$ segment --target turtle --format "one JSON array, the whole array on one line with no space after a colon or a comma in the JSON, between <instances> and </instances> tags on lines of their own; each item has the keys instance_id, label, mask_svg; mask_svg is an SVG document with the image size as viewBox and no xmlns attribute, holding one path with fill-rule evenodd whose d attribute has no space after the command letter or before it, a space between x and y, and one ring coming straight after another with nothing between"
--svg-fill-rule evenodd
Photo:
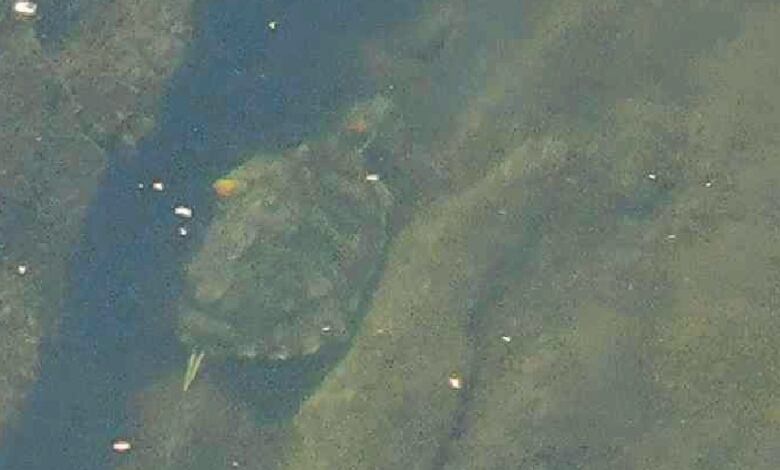
<instances>
[{"instance_id":1,"label":"turtle","mask_svg":"<svg viewBox=\"0 0 780 470\"><path fill-rule=\"evenodd\" d=\"M201 246L185 269L185 292L181 299L178 318L178 333L183 343L210 357L281 360L315 354L326 344L348 339L372 290L372 280L380 268L388 235L388 217L394 201L391 192L382 180L367 176L364 154L382 132L382 123L392 116L392 102L381 95L354 106L347 114L345 124L320 139L304 143L281 155L257 154L219 179L221 188L229 181L232 189L218 202ZM360 127L349 124L360 120Z\"/></svg>"}]
</instances>

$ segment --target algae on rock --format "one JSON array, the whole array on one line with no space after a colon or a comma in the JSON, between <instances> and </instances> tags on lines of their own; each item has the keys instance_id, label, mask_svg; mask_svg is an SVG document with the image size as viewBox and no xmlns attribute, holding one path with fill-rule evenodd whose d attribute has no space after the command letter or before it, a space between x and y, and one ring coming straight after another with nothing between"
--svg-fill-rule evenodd
<instances>
[{"instance_id":1,"label":"algae on rock","mask_svg":"<svg viewBox=\"0 0 780 470\"><path fill-rule=\"evenodd\" d=\"M523 91L524 112L502 124L522 130L486 176L432 210L422 210L389 250L387 266L371 308L347 356L302 407L294 421L298 439L285 469L349 468L360 469L587 468L775 468L779 417L777 360L778 250L777 157L778 92L770 84L779 69L771 45L777 44L779 8L762 4L743 16L727 15L745 4L678 4L662 1L620 10L615 2L561 1L532 4L544 17L538 32L518 44L516 62L502 57L506 83ZM496 108L520 106L498 88L466 147L455 140L456 162L485 154ZM463 373L465 387L455 393L444 385L450 369ZM720 42L713 20L743 33L733 41ZM638 31L639 24L651 30L626 42L620 35ZM662 46L673 38L692 46L679 50ZM687 79L696 84L696 91L679 89ZM674 17L693 19L685 22L666 21Z\"/></svg>"},{"instance_id":2,"label":"algae on rock","mask_svg":"<svg viewBox=\"0 0 780 470\"><path fill-rule=\"evenodd\" d=\"M41 46L34 21L17 21L4 7L0 20L0 84L0 229L2 236L0 247L0 359L0 436L28 390L39 373L39 346L43 336L56 334L57 317L66 293L67 265L81 229L87 209L103 174L110 145L120 140L130 145L151 128L165 81L179 64L188 34L190 0L175 2L117 2L95 5L93 10L86 10L74 33L65 40L62 49L51 53ZM15 274L18 264L28 267L24 275Z\"/></svg>"}]
</instances>

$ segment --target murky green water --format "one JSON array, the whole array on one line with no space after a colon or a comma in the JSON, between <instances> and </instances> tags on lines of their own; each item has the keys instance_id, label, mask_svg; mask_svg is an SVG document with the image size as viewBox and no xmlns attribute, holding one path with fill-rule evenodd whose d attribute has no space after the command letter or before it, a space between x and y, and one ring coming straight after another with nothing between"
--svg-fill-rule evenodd
<instances>
[{"instance_id":1,"label":"murky green water","mask_svg":"<svg viewBox=\"0 0 780 470\"><path fill-rule=\"evenodd\" d=\"M780 274L777 140L780 8L769 2L573 1L468 3L447 0L423 4L178 2L73 6L61 21L24 21L9 14L0 17L0 110L0 227L3 269L0 304L0 468L333 469L775 469L778 420L776 342ZM194 380L183 387L188 357L203 352ZM121 437L133 445L130 453L113 452L110 442ZM176 218L177 204L193 209L193 218ZM234 190L213 190L216 179L229 180Z\"/></svg>"}]
</instances>

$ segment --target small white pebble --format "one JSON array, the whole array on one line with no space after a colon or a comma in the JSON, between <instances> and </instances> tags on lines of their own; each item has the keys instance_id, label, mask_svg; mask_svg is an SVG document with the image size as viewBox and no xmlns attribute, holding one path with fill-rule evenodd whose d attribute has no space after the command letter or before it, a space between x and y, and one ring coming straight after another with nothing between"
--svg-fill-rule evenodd
<instances>
[{"instance_id":1,"label":"small white pebble","mask_svg":"<svg viewBox=\"0 0 780 470\"><path fill-rule=\"evenodd\" d=\"M112 448L115 452L120 453L125 453L131 450L132 446L130 442L126 440L122 439L117 439L112 442Z\"/></svg>"},{"instance_id":2,"label":"small white pebble","mask_svg":"<svg viewBox=\"0 0 780 470\"><path fill-rule=\"evenodd\" d=\"M648 178L652 180L656 180L657 179L657 175L653 173L651 173L647 175Z\"/></svg>"},{"instance_id":3,"label":"small white pebble","mask_svg":"<svg viewBox=\"0 0 780 470\"><path fill-rule=\"evenodd\" d=\"M181 206L176 206L174 209L174 214L180 217L185 218L187 219L192 218L193 213L191 208L186 206L183 206L179 205Z\"/></svg>"},{"instance_id":4,"label":"small white pebble","mask_svg":"<svg viewBox=\"0 0 780 470\"><path fill-rule=\"evenodd\" d=\"M463 380L461 376L459 374L453 373L448 378L448 387L454 390L459 390L463 388Z\"/></svg>"},{"instance_id":5,"label":"small white pebble","mask_svg":"<svg viewBox=\"0 0 780 470\"><path fill-rule=\"evenodd\" d=\"M162 192L164 189L164 184L162 181L158 180L154 180L151 185L153 190L158 192Z\"/></svg>"},{"instance_id":6,"label":"small white pebble","mask_svg":"<svg viewBox=\"0 0 780 470\"><path fill-rule=\"evenodd\" d=\"M706 188L710 188L711 187L713 183L710 181L708 181L704 183L704 185Z\"/></svg>"},{"instance_id":7,"label":"small white pebble","mask_svg":"<svg viewBox=\"0 0 780 470\"><path fill-rule=\"evenodd\" d=\"M511 342L512 338L510 337L512 336L504 335L502 337L501 335L501 340L506 343L507 343Z\"/></svg>"},{"instance_id":8,"label":"small white pebble","mask_svg":"<svg viewBox=\"0 0 780 470\"><path fill-rule=\"evenodd\" d=\"M23 275L27 273L28 269L28 266L23 264L19 264L21 265L18 265L16 270L19 275Z\"/></svg>"},{"instance_id":9,"label":"small white pebble","mask_svg":"<svg viewBox=\"0 0 780 470\"><path fill-rule=\"evenodd\" d=\"M278 22L276 21L270 21L267 25L270 31L276 31L278 27Z\"/></svg>"},{"instance_id":10,"label":"small white pebble","mask_svg":"<svg viewBox=\"0 0 780 470\"><path fill-rule=\"evenodd\" d=\"M15 13L21 17L27 18L31 18L35 16L37 11L37 4L31 1L25 1L23 0L15 2L14 8Z\"/></svg>"},{"instance_id":11,"label":"small white pebble","mask_svg":"<svg viewBox=\"0 0 780 470\"><path fill-rule=\"evenodd\" d=\"M678 237L674 234L670 234L666 236L667 240L673 240L677 238Z\"/></svg>"},{"instance_id":12,"label":"small white pebble","mask_svg":"<svg viewBox=\"0 0 780 470\"><path fill-rule=\"evenodd\" d=\"M178 226L177 233L182 237L186 237L189 233L187 227L181 226L179 228Z\"/></svg>"},{"instance_id":13,"label":"small white pebble","mask_svg":"<svg viewBox=\"0 0 780 470\"><path fill-rule=\"evenodd\" d=\"M373 181L371 182L379 181L379 175L377 174L368 174L366 177L366 181Z\"/></svg>"}]
</instances>

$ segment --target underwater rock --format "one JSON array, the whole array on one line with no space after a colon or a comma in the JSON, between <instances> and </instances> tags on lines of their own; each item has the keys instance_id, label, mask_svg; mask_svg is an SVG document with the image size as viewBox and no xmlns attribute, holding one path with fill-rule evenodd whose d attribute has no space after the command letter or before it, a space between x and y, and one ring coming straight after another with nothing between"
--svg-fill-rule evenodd
<instances>
[{"instance_id":1,"label":"underwater rock","mask_svg":"<svg viewBox=\"0 0 780 470\"><path fill-rule=\"evenodd\" d=\"M189 291L183 297L179 326L180 337L185 344L205 350L207 356L284 359L316 353L326 341L346 339L371 288L371 280L381 261L387 237L387 218L393 200L383 182L365 182L364 153L382 132L382 125L392 113L391 101L379 96L355 107L347 116L347 124L324 139L300 146L280 158L259 154L218 181L232 181L237 189L231 196L220 200L202 247L185 271ZM355 132L349 123L361 120L360 132Z\"/></svg>"},{"instance_id":2,"label":"underwater rock","mask_svg":"<svg viewBox=\"0 0 780 470\"><path fill-rule=\"evenodd\" d=\"M132 470L154 468L162 468L172 470L196 468L236 468L263 470L272 468L278 457L286 431L281 427L258 427L252 420L250 412L247 408L233 401L220 385L206 380L200 381L185 394L181 392L180 377L177 373L161 378L153 384L134 394L131 407L141 417L141 423L127 437L133 449L117 459L118 464L110 468L117 470Z\"/></svg>"},{"instance_id":3,"label":"underwater rock","mask_svg":"<svg viewBox=\"0 0 780 470\"><path fill-rule=\"evenodd\" d=\"M525 135L527 145L512 151L489 179L443 201L440 213L425 213L394 239L372 308L346 357L304 404L295 420L298 441L285 470L343 468L359 469L590 468L721 468L729 461L742 468L775 468L779 417L777 396L777 282L780 271L777 238L780 221L775 187L778 164L772 136L780 106L755 107L742 105L749 95L777 104L779 94L767 94L768 67L777 67L757 44L772 44L778 29L766 26L780 15L776 7L772 16L763 10L739 29L747 34L713 58L699 62L701 76L692 81L711 93L688 98L702 108L662 104L637 97L611 102L596 133L589 128L594 123L567 112L555 126L545 122L548 105L526 113L544 124L548 142ZM438 381L451 370L463 370L465 387L448 397ZM540 75L539 83L575 79L556 62ZM566 95L562 87L530 99L550 102ZM583 15L579 34L605 30ZM674 184L647 178L648 169L660 169ZM553 57L560 40L540 49L540 56ZM466 312L468 285L474 285L473 313ZM632 24L645 24L649 16L638 8ZM711 170L720 170L724 186L712 185ZM654 38L674 37L675 31L662 30ZM680 15L679 11L658 8L656 14ZM658 96L658 81L651 84L652 96ZM650 42L644 50L664 51Z\"/></svg>"}]
</instances>

